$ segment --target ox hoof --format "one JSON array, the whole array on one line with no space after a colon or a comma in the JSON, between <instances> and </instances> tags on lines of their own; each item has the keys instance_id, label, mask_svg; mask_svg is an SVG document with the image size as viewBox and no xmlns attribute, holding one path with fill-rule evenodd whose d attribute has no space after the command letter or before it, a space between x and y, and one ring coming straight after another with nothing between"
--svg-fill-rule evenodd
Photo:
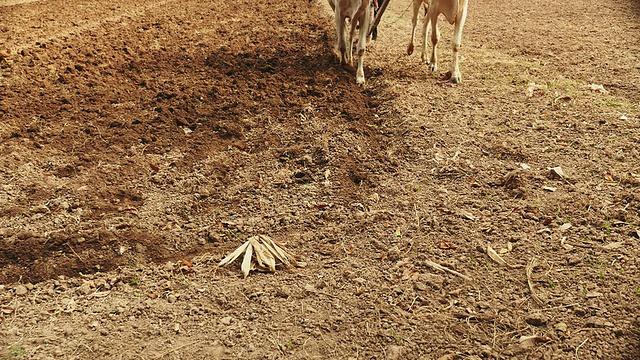
<instances>
[{"instance_id":1,"label":"ox hoof","mask_svg":"<svg viewBox=\"0 0 640 360\"><path fill-rule=\"evenodd\" d=\"M437 70L437 64L435 63L428 63L428 67L430 71L430 72L435 73Z\"/></svg>"},{"instance_id":2,"label":"ox hoof","mask_svg":"<svg viewBox=\"0 0 640 360\"><path fill-rule=\"evenodd\" d=\"M347 65L347 58L346 53L340 55L340 64L343 66Z\"/></svg>"},{"instance_id":3,"label":"ox hoof","mask_svg":"<svg viewBox=\"0 0 640 360\"><path fill-rule=\"evenodd\" d=\"M445 79L447 79L451 82L455 84L461 83L462 81L461 75L460 72L454 72L448 71L445 75Z\"/></svg>"},{"instance_id":4,"label":"ox hoof","mask_svg":"<svg viewBox=\"0 0 640 360\"><path fill-rule=\"evenodd\" d=\"M407 48L407 55L412 55L412 54L414 50L414 45L411 43L410 43Z\"/></svg>"}]
</instances>

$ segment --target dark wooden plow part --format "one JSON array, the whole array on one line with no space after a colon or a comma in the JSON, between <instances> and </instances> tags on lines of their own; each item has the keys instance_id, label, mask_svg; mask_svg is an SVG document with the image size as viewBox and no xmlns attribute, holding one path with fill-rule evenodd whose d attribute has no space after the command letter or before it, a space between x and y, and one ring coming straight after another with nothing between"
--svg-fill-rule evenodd
<instances>
[{"instance_id":1,"label":"dark wooden plow part","mask_svg":"<svg viewBox=\"0 0 640 360\"><path fill-rule=\"evenodd\" d=\"M371 35L373 30L379 23L388 5L391 0L385 0L381 7L379 9L374 19L369 28L367 36Z\"/></svg>"}]
</instances>

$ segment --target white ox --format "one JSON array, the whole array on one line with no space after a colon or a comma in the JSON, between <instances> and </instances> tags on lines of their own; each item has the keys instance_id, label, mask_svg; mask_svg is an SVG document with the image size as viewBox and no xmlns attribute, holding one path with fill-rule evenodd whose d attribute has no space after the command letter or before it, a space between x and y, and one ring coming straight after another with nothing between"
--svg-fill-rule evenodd
<instances>
[{"instance_id":1,"label":"white ox","mask_svg":"<svg viewBox=\"0 0 640 360\"><path fill-rule=\"evenodd\" d=\"M358 40L356 49L358 58L356 74L356 83L362 86L365 82L363 66L363 61L369 28L373 17L374 5L372 0L328 0L335 14L335 22L338 40L338 46L341 56L341 65L352 64L353 58L353 36L356 28L359 28ZM350 19L350 28L348 42L345 38L345 33L346 19ZM348 59L347 56L347 49L348 51Z\"/></svg>"},{"instance_id":2,"label":"white ox","mask_svg":"<svg viewBox=\"0 0 640 360\"><path fill-rule=\"evenodd\" d=\"M439 38L439 33L437 25L438 15L443 14L449 23L454 25L453 50L453 59L451 69L445 76L454 83L462 82L458 59L461 43L462 33L467 14L468 0L413 0L413 7L412 30L411 39L406 52L411 55L414 49L413 45L418 15L421 5L425 5L425 16L423 32L424 36L421 59L429 65L429 69L433 72L437 71L437 58L436 49ZM429 60L427 60L426 48L427 44L427 28L431 24L431 32L432 52Z\"/></svg>"}]
</instances>

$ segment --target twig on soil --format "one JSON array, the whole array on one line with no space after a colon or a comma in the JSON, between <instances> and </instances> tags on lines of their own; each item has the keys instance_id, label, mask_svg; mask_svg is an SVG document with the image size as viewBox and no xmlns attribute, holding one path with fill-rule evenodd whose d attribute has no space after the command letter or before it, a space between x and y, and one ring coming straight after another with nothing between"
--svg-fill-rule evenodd
<instances>
[{"instance_id":1,"label":"twig on soil","mask_svg":"<svg viewBox=\"0 0 640 360\"><path fill-rule=\"evenodd\" d=\"M83 263L85 263L84 259L81 257L79 255L72 247L68 242L67 245L71 250L76 257Z\"/></svg>"},{"instance_id":2,"label":"twig on soil","mask_svg":"<svg viewBox=\"0 0 640 360\"><path fill-rule=\"evenodd\" d=\"M536 265L536 259L534 256L529 263L526 268L526 273L528 286L531 294L531 297L535 300L538 305L543 306L544 306L544 302L536 295L534 291L534 287L532 279L532 272Z\"/></svg>"},{"instance_id":3,"label":"twig on soil","mask_svg":"<svg viewBox=\"0 0 640 360\"><path fill-rule=\"evenodd\" d=\"M173 348L155 357L155 359L159 359L162 358L171 353L177 351L181 349L195 344L199 342L201 342L201 340L197 340L190 343L184 344Z\"/></svg>"},{"instance_id":4,"label":"twig on soil","mask_svg":"<svg viewBox=\"0 0 640 360\"><path fill-rule=\"evenodd\" d=\"M440 265L434 262L429 260L425 260L425 263L432 268L440 271L449 272L449 273L460 277L467 281L472 281L472 278L469 277L456 271Z\"/></svg>"},{"instance_id":5,"label":"twig on soil","mask_svg":"<svg viewBox=\"0 0 640 360\"><path fill-rule=\"evenodd\" d=\"M416 301L419 297L415 297L412 302L408 308L408 310L406 311L410 312L412 311L413 305L414 305Z\"/></svg>"},{"instance_id":6,"label":"twig on soil","mask_svg":"<svg viewBox=\"0 0 640 360\"><path fill-rule=\"evenodd\" d=\"M581 344L576 347L575 352L576 358L579 359L578 352L578 351L588 340L588 338L586 338Z\"/></svg>"}]
</instances>

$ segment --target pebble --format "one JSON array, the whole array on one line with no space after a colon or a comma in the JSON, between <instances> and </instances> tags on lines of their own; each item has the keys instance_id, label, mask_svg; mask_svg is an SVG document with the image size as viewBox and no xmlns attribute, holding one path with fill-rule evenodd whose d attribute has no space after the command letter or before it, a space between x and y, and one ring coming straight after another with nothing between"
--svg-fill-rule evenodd
<instances>
[{"instance_id":1,"label":"pebble","mask_svg":"<svg viewBox=\"0 0 640 360\"><path fill-rule=\"evenodd\" d=\"M83 284L78 287L78 292L79 292L84 295L88 295L92 292L91 285L89 282L84 282Z\"/></svg>"},{"instance_id":2,"label":"pebble","mask_svg":"<svg viewBox=\"0 0 640 360\"><path fill-rule=\"evenodd\" d=\"M230 316L228 316L220 319L220 323L224 325L230 325L232 321L232 317Z\"/></svg>"},{"instance_id":3,"label":"pebble","mask_svg":"<svg viewBox=\"0 0 640 360\"><path fill-rule=\"evenodd\" d=\"M14 290L16 295L21 296L26 295L28 292L27 288L23 285L17 285Z\"/></svg>"},{"instance_id":4,"label":"pebble","mask_svg":"<svg viewBox=\"0 0 640 360\"><path fill-rule=\"evenodd\" d=\"M163 267L164 270L170 272L172 272L175 268L175 266L173 262L169 261L170 262L165 263Z\"/></svg>"},{"instance_id":5,"label":"pebble","mask_svg":"<svg viewBox=\"0 0 640 360\"><path fill-rule=\"evenodd\" d=\"M170 303L175 303L177 301L177 297L174 295L170 295L167 297L167 301Z\"/></svg>"}]
</instances>

